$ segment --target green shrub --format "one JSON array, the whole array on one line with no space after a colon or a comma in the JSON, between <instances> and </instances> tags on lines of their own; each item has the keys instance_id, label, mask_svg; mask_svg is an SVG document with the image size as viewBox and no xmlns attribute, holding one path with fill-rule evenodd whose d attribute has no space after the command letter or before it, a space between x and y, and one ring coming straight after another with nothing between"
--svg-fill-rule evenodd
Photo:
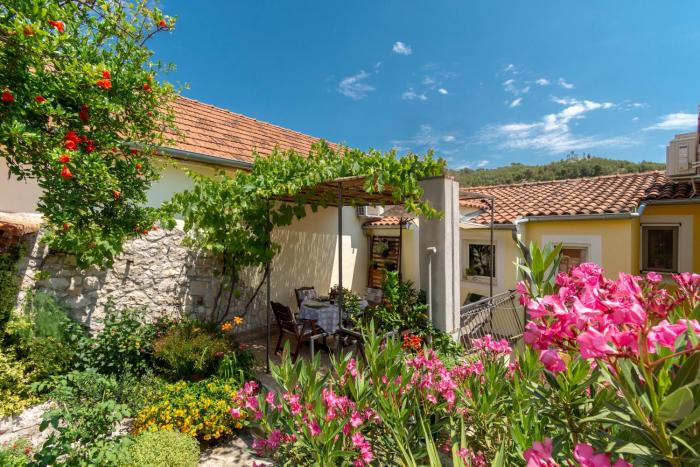
<instances>
[{"instance_id":1,"label":"green shrub","mask_svg":"<svg viewBox=\"0 0 700 467\"><path fill-rule=\"evenodd\" d=\"M183 432L204 441L215 440L233 432L234 428L240 428L240 424L232 418L229 412L232 398L236 396L238 386L230 381L215 379L210 379L197 382L180 381L166 386L159 396L152 404L145 407L135 416L132 430L136 435L146 431L174 430Z\"/></svg>"},{"instance_id":2,"label":"green shrub","mask_svg":"<svg viewBox=\"0 0 700 467\"><path fill-rule=\"evenodd\" d=\"M228 353L221 358L216 373L219 378L224 379L233 379L240 385L249 380L254 379L255 375L253 369L255 361L254 354L249 350L239 350Z\"/></svg>"},{"instance_id":3,"label":"green shrub","mask_svg":"<svg viewBox=\"0 0 700 467\"><path fill-rule=\"evenodd\" d=\"M233 348L232 341L228 338L215 331L202 327L196 322L185 322L171 328L165 335L155 341L154 348L156 357L169 375L175 379L202 379L212 374L216 371L220 359Z\"/></svg>"},{"instance_id":4,"label":"green shrub","mask_svg":"<svg viewBox=\"0 0 700 467\"><path fill-rule=\"evenodd\" d=\"M0 349L0 417L15 414L19 412L28 406L39 401L32 390L30 385L33 379L32 373L25 362L16 360L13 349Z\"/></svg>"},{"instance_id":5,"label":"green shrub","mask_svg":"<svg viewBox=\"0 0 700 467\"><path fill-rule=\"evenodd\" d=\"M80 369L94 369L99 372L105 374L119 375L127 373L144 374L151 368L152 343L155 336L155 329L153 325L143 323L143 311L126 309L117 310L112 304L108 305L103 329L92 339L86 339L81 342Z\"/></svg>"},{"instance_id":6,"label":"green shrub","mask_svg":"<svg viewBox=\"0 0 700 467\"><path fill-rule=\"evenodd\" d=\"M59 458L64 465L98 465L103 466L120 465L127 457L126 448L129 442L129 437L113 437L112 434L122 420L130 415L129 406L114 399L120 388L115 378L111 378L93 371L72 372L60 377L55 378L51 384L54 388L48 395L55 405L45 413L40 427L42 431L51 426L55 431L51 433L35 458L39 465L54 465Z\"/></svg>"},{"instance_id":7,"label":"green shrub","mask_svg":"<svg viewBox=\"0 0 700 467\"><path fill-rule=\"evenodd\" d=\"M24 467L30 464L29 463L31 454L31 445L26 439L21 439L13 443L0 446L0 466L7 467Z\"/></svg>"},{"instance_id":8,"label":"green shrub","mask_svg":"<svg viewBox=\"0 0 700 467\"><path fill-rule=\"evenodd\" d=\"M4 251L0 250L0 340L2 340L2 332L16 304L17 294L20 288L19 277L17 273L17 263L22 253L22 248L18 245L10 245Z\"/></svg>"},{"instance_id":9,"label":"green shrub","mask_svg":"<svg viewBox=\"0 0 700 467\"><path fill-rule=\"evenodd\" d=\"M135 441L129 448L130 461L127 467L196 467L199 463L200 450L198 441L188 434L172 431L156 431L154 432L145 432L138 436Z\"/></svg>"}]
</instances>

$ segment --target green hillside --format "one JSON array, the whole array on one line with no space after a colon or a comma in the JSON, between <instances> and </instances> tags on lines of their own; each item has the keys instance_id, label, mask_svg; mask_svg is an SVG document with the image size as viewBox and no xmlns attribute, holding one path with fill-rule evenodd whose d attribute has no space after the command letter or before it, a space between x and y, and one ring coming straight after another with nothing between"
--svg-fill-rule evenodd
<instances>
[{"instance_id":1,"label":"green hillside","mask_svg":"<svg viewBox=\"0 0 700 467\"><path fill-rule=\"evenodd\" d=\"M576 178L593 176L661 170L665 169L665 164L645 161L637 163L629 161L608 159L599 157L570 155L567 158L543 165L527 165L515 162L510 165L491 169L472 169L466 168L450 172L462 186L473 186L506 184Z\"/></svg>"}]
</instances>

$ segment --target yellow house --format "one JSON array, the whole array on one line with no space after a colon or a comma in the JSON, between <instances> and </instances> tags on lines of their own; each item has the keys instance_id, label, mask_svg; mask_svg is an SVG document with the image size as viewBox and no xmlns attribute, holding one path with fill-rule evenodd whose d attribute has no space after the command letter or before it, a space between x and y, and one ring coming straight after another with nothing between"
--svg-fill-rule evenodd
<instances>
[{"instance_id":1,"label":"yellow house","mask_svg":"<svg viewBox=\"0 0 700 467\"><path fill-rule=\"evenodd\" d=\"M563 244L562 271L582 262L595 262L603 267L608 277L615 277L621 272L636 274L653 271L668 275L678 272L700 272L700 182L673 181L663 171L650 172L520 184L462 188L460 204L461 276L461 297L464 301L469 294L488 295L491 280L494 294L513 288L518 280L515 265L520 255L513 238L518 238L526 244L532 241L541 245L550 242ZM490 269L490 196L493 200L494 268ZM481 200L476 195L488 197Z\"/></svg>"}]
</instances>

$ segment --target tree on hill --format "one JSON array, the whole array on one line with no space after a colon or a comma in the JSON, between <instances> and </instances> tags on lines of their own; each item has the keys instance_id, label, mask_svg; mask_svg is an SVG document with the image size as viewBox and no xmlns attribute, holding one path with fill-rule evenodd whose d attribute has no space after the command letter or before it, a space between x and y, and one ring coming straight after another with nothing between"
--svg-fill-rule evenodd
<instances>
[{"instance_id":1,"label":"tree on hill","mask_svg":"<svg viewBox=\"0 0 700 467\"><path fill-rule=\"evenodd\" d=\"M543 165L527 165L515 162L507 166L490 169L481 168L477 169L464 168L451 173L462 186L474 186L508 184L576 178L614 174L633 173L664 169L666 164L644 161L638 163L629 161L609 159L588 155L580 155L570 154L564 159Z\"/></svg>"}]
</instances>

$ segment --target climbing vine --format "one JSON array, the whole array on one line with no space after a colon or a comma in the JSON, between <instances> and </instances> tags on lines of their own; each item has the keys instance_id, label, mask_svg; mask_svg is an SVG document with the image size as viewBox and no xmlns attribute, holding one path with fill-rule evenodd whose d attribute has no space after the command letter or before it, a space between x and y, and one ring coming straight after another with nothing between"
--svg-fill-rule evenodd
<instances>
[{"instance_id":1,"label":"climbing vine","mask_svg":"<svg viewBox=\"0 0 700 467\"><path fill-rule=\"evenodd\" d=\"M172 86L158 81L157 75L168 68L150 61L152 54L146 44L153 35L171 30L175 24L148 0L123 1L119 0L8 0L0 3L0 155L6 162L11 173L19 179L35 179L42 190L38 207L46 222L46 235L42 238L52 248L74 254L80 266L109 266L125 240L148 232L158 217L158 211L144 206L147 191L159 174L150 155L168 139L164 129L172 128L173 117L168 104L174 95Z\"/></svg>"},{"instance_id":2,"label":"climbing vine","mask_svg":"<svg viewBox=\"0 0 700 467\"><path fill-rule=\"evenodd\" d=\"M407 211L430 217L440 214L420 198L423 193L419 181L424 178L442 174L445 167L444 159L434 159L431 152L422 158L412 153L399 158L394 151L383 153L373 150L367 152L346 148L334 149L325 142L319 142L312 147L309 154L275 150L269 157L256 156L252 171L238 171L228 175L222 171L217 177L209 177L189 172L195 183L192 189L175 195L170 202L164 205L164 210L172 215L181 214L189 234L185 241L190 245L204 250L221 259L223 275L230 279L229 287L232 292L243 269L261 267L271 262L280 247L272 241L271 234L274 227L288 225L295 218L299 219L307 215L307 207L314 211L337 200L332 192L328 198L308 198L304 189L343 177L356 176L365 177L364 188L367 193L382 192L390 187L396 204L404 204ZM221 317L229 313L226 305ZM292 201L277 201L282 196Z\"/></svg>"}]
</instances>

